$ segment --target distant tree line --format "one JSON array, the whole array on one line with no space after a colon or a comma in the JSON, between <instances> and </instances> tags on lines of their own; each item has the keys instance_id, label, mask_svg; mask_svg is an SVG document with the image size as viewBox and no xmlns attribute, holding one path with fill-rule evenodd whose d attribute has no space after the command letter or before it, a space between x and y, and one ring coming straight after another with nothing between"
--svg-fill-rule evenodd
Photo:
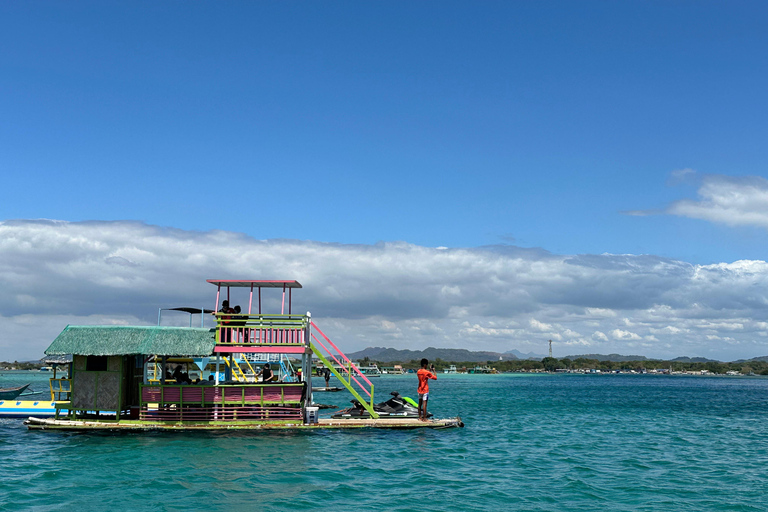
<instances>
[{"instance_id":1,"label":"distant tree line","mask_svg":"<svg viewBox=\"0 0 768 512\"><path fill-rule=\"evenodd\" d=\"M439 358L429 362L434 363L437 371L441 371L453 365L460 369L464 367L470 369L480 366L487 365L501 372L532 371L538 370L553 371L558 369L575 370L587 370L594 369L603 371L624 370L633 370L637 371L659 369L670 369L675 372L682 371L699 371L706 370L712 373L723 374L729 371L735 371L745 374L754 373L760 375L768 375L768 362L753 360L737 362L686 362L657 360L625 361L619 362L582 358L571 359L565 358L561 359L546 357L541 360L522 360L488 361L484 364L475 362L453 361L445 361ZM407 369L417 369L421 366L418 360L378 363L381 366L391 366L398 363Z\"/></svg>"},{"instance_id":2,"label":"distant tree line","mask_svg":"<svg viewBox=\"0 0 768 512\"><path fill-rule=\"evenodd\" d=\"M39 361L27 362L20 362L16 361L12 362L8 362L2 361L0 364L0 368L14 368L20 370L27 370L40 369L43 365L43 363Z\"/></svg>"}]
</instances>

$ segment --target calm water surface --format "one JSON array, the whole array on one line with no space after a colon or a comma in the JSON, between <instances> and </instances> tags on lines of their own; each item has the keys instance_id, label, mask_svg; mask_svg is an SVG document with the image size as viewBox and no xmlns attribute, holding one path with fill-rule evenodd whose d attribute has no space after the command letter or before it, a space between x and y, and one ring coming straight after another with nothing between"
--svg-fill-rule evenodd
<instances>
[{"instance_id":1,"label":"calm water surface","mask_svg":"<svg viewBox=\"0 0 768 512\"><path fill-rule=\"evenodd\" d=\"M636 511L701 510L768 511L768 379L633 375L439 375L431 384L431 411L440 417L460 415L467 425L464 429L413 432L375 431L226 434L69 434L27 431L19 420L0 420L0 510L67 510L98 511L107 509L172 511L303 510L511 510L532 511L619 510ZM383 401L391 390L415 396L416 376L384 376L374 381L377 397ZM35 389L45 390L48 375L0 372L0 388L32 381ZM345 393L316 393L316 401L345 406L349 396Z\"/></svg>"}]
</instances>

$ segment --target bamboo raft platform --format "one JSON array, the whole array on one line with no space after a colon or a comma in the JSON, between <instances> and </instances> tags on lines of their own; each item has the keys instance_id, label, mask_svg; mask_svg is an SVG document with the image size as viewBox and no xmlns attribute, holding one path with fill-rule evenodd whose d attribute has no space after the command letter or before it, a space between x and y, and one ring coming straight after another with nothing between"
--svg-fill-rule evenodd
<instances>
[{"instance_id":1,"label":"bamboo raft platform","mask_svg":"<svg viewBox=\"0 0 768 512\"><path fill-rule=\"evenodd\" d=\"M109 421L102 418L97 420L73 420L30 417L24 424L31 430L93 431L97 430L108 431L205 431L292 430L296 431L328 429L332 430L368 428L405 430L418 429L445 429L465 426L460 418L436 419L421 421L415 418L357 419L319 419L317 424L307 424L299 422L292 423L236 422L216 422L193 424L184 424L172 422L151 423L146 421L116 420Z\"/></svg>"}]
</instances>

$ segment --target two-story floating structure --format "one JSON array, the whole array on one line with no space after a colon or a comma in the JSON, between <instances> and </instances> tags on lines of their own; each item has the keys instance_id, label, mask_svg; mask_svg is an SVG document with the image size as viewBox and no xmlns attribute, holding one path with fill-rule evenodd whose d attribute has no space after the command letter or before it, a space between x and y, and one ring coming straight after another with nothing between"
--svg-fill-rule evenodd
<instances>
[{"instance_id":1,"label":"two-story floating structure","mask_svg":"<svg viewBox=\"0 0 768 512\"><path fill-rule=\"evenodd\" d=\"M214 328L147 326L67 326L45 352L49 356L72 355L67 387L68 399L54 402L58 412L54 418L29 418L26 423L30 429L83 430L97 429L122 430L308 429L327 428L444 428L464 426L459 418L423 421L413 418L380 418L374 409L374 387L370 381L313 322L310 313L298 315L292 312L292 291L302 287L298 281L230 280L207 280L217 288ZM369 418L347 419L319 419L312 395L312 359L314 355L332 372L369 414ZM262 290L282 291L280 314L262 313ZM248 293L248 312L229 309L232 289ZM205 314L207 310L184 308L186 312ZM262 369L271 361L271 376Z\"/></svg>"}]
</instances>

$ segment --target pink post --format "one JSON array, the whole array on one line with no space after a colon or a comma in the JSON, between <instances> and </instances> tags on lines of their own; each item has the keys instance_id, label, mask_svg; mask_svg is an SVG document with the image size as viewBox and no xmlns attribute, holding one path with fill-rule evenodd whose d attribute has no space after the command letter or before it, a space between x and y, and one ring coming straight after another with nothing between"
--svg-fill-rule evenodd
<instances>
[{"instance_id":1,"label":"pink post","mask_svg":"<svg viewBox=\"0 0 768 512\"><path fill-rule=\"evenodd\" d=\"M213 309L215 313L219 311L219 307L220 291L221 286L220 283L217 287L217 289L216 302ZM221 334L220 329L217 329L217 342L221 340ZM216 323L217 328L218 326L218 319L219 318L215 317Z\"/></svg>"},{"instance_id":2,"label":"pink post","mask_svg":"<svg viewBox=\"0 0 768 512\"><path fill-rule=\"evenodd\" d=\"M285 291L286 287L284 283L283 288L282 297L281 314L281 315L284 314L285 296Z\"/></svg>"}]
</instances>

